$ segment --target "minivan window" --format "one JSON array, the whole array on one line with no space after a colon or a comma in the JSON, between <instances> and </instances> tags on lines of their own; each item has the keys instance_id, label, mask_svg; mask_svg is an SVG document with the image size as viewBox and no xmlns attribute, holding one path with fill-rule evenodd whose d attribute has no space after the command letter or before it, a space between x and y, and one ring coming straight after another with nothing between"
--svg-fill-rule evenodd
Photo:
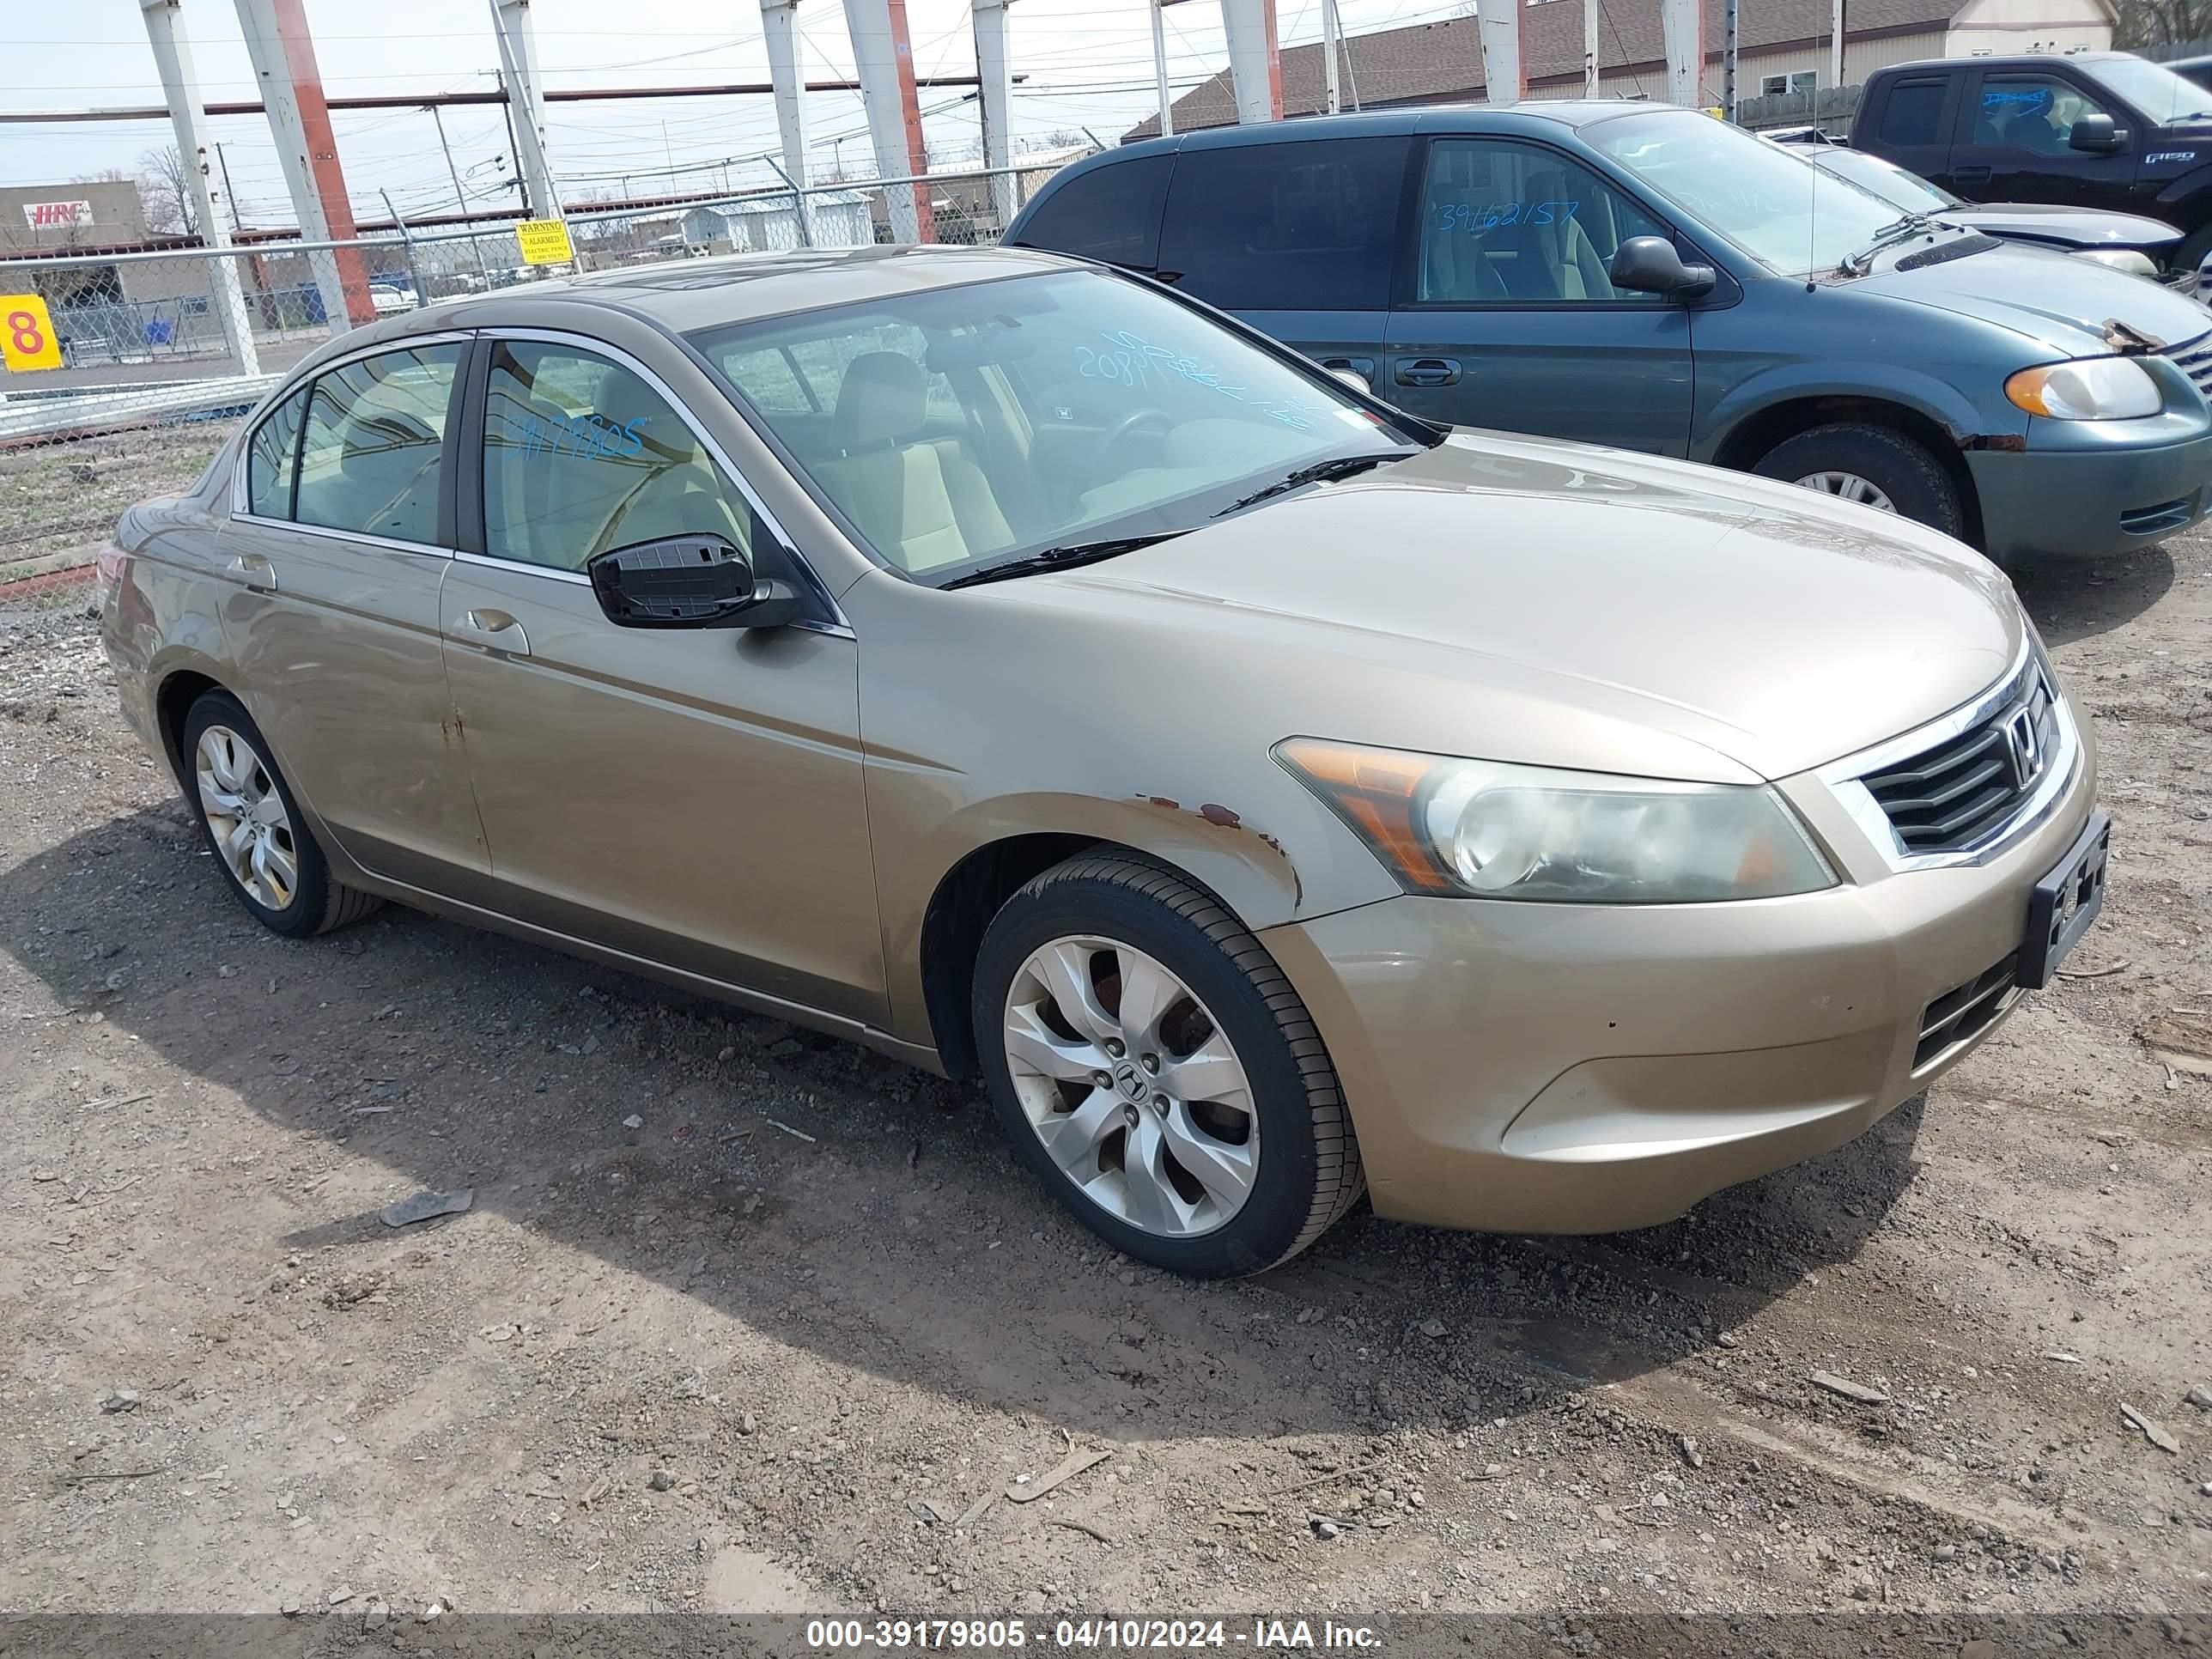
<instances>
[{"instance_id":1,"label":"minivan window","mask_svg":"<svg viewBox=\"0 0 2212 1659\"><path fill-rule=\"evenodd\" d=\"M689 426L656 391L635 373L596 354L552 343L503 340L495 347L487 387L483 459L486 554L559 569L580 570L592 556L613 548L688 534L715 533L750 551L755 526L750 507Z\"/></svg>"},{"instance_id":2,"label":"minivan window","mask_svg":"<svg viewBox=\"0 0 2212 1659\"><path fill-rule=\"evenodd\" d=\"M1427 303L1515 305L1583 301L1662 304L1656 294L1613 289L1607 274L1620 243L1633 236L1666 236L1668 231L1581 163L1538 146L1493 138L1437 139L1431 149L1422 195L1417 298Z\"/></svg>"},{"instance_id":3,"label":"minivan window","mask_svg":"<svg viewBox=\"0 0 2212 1659\"><path fill-rule=\"evenodd\" d=\"M304 386L270 412L255 431L247 455L247 510L264 518L288 520L293 516L293 489L296 466L300 427L308 391Z\"/></svg>"},{"instance_id":4,"label":"minivan window","mask_svg":"<svg viewBox=\"0 0 2212 1659\"><path fill-rule=\"evenodd\" d=\"M309 398L295 491L295 519L304 524L426 544L435 544L441 460L453 389L464 347L457 343L392 351L353 362L316 379Z\"/></svg>"},{"instance_id":5,"label":"minivan window","mask_svg":"<svg viewBox=\"0 0 2212 1659\"><path fill-rule=\"evenodd\" d=\"M1185 150L1176 161L1160 240L1159 269L1177 273L1182 290L1227 309L1385 311L1389 304L1390 267L1409 140L1380 136L1324 143L1273 143Z\"/></svg>"},{"instance_id":6,"label":"minivan window","mask_svg":"<svg viewBox=\"0 0 2212 1659\"><path fill-rule=\"evenodd\" d=\"M1941 125L1947 87L1940 79L1900 82L1890 87L1878 135L1883 143L1893 145L1934 145L1942 142Z\"/></svg>"},{"instance_id":7,"label":"minivan window","mask_svg":"<svg viewBox=\"0 0 2212 1659\"><path fill-rule=\"evenodd\" d=\"M2212 93L2161 64L2132 56L2081 61L2075 66L2087 76L2140 112L2147 119L2161 124L2212 117Z\"/></svg>"},{"instance_id":8,"label":"minivan window","mask_svg":"<svg viewBox=\"0 0 2212 1659\"><path fill-rule=\"evenodd\" d=\"M692 337L807 479L881 562L937 586L1031 553L1125 537L1181 534L1309 463L1403 453L1414 440L1316 371L1307 373L1168 295L1104 272L1066 270L951 287L702 332ZM801 365L827 417L793 411L759 374L766 347ZM835 385L813 385L814 363L842 362ZM910 332L922 343L918 355L880 343ZM940 379L954 399L948 412L929 395Z\"/></svg>"},{"instance_id":9,"label":"minivan window","mask_svg":"<svg viewBox=\"0 0 2212 1659\"><path fill-rule=\"evenodd\" d=\"M1071 177L1037 203L1033 216L1024 228L1020 244L1146 270L1157 266L1162 216L1175 158L1170 155L1158 155L1107 163Z\"/></svg>"},{"instance_id":10,"label":"minivan window","mask_svg":"<svg viewBox=\"0 0 2212 1659\"><path fill-rule=\"evenodd\" d=\"M1686 110L1656 111L1593 123L1583 130L1590 143L1656 194L1680 207L1717 234L1778 273L1797 276L1832 270L1899 217L1892 204L1736 126Z\"/></svg>"}]
</instances>

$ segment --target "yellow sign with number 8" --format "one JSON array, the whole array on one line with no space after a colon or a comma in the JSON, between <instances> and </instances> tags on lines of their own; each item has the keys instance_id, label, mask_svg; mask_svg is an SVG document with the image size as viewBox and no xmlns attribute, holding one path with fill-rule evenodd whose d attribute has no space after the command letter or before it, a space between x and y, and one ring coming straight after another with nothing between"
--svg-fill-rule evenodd
<instances>
[{"instance_id":1,"label":"yellow sign with number 8","mask_svg":"<svg viewBox=\"0 0 2212 1659\"><path fill-rule=\"evenodd\" d=\"M45 299L38 295L0 295L0 358L10 372L63 368L63 357Z\"/></svg>"}]
</instances>

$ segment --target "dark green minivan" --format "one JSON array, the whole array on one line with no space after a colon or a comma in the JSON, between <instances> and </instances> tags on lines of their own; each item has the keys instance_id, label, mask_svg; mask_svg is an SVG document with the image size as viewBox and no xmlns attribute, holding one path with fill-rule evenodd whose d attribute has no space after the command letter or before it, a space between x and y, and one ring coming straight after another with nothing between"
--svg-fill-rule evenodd
<instances>
[{"instance_id":1,"label":"dark green minivan","mask_svg":"<svg viewBox=\"0 0 2212 1659\"><path fill-rule=\"evenodd\" d=\"M1635 102L1565 102L1418 109L1218 129L1126 147L1064 169L1020 213L1006 240L1099 259L1146 274L1230 313L1419 416L1680 456L1792 481L1930 524L2003 561L2040 556L2097 556L2151 544L2197 521L2212 504L2212 310L2152 282L1898 210L1782 149L1695 111Z\"/></svg>"}]
</instances>

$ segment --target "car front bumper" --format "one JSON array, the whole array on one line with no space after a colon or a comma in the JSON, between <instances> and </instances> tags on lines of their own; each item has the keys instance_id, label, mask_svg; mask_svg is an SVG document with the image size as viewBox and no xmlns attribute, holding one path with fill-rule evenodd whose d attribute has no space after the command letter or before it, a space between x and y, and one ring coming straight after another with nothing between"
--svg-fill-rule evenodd
<instances>
[{"instance_id":1,"label":"car front bumper","mask_svg":"<svg viewBox=\"0 0 2212 1659\"><path fill-rule=\"evenodd\" d=\"M2000 563L2036 558L2096 558L2150 545L2189 528L2212 509L2212 432L2200 430L2166 443L2080 442L2063 447L1970 450L1964 455L1978 495L1985 554ZM2071 423L2109 433L2148 422Z\"/></svg>"},{"instance_id":2,"label":"car front bumper","mask_svg":"<svg viewBox=\"0 0 2212 1659\"><path fill-rule=\"evenodd\" d=\"M2021 948L2032 890L2081 835L2094 807L2095 756L2085 739L2064 793L2041 820L1980 865L1893 870L1812 780L1784 784L1844 874L1842 886L1796 897L1731 904L1660 907L1570 906L1406 896L1268 930L1261 936L1300 994L1329 1048L1354 1119L1375 1211L1393 1218L1492 1231L1600 1233L1668 1221L1717 1189L1789 1165L1851 1139L1977 1047L2023 994L2008 988L1984 998L1973 1019L1923 1039L1939 1000L1978 984Z\"/></svg>"}]
</instances>

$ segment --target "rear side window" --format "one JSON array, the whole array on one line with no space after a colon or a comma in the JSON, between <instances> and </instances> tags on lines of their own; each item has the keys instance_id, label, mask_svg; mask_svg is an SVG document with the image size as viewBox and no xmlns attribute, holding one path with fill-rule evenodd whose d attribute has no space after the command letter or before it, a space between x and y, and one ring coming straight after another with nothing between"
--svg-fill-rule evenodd
<instances>
[{"instance_id":1,"label":"rear side window","mask_svg":"<svg viewBox=\"0 0 2212 1659\"><path fill-rule=\"evenodd\" d=\"M309 398L295 493L295 518L300 523L428 545L435 544L443 441L462 346L457 343L389 352L349 363L316 380Z\"/></svg>"},{"instance_id":2,"label":"rear side window","mask_svg":"<svg viewBox=\"0 0 2212 1659\"><path fill-rule=\"evenodd\" d=\"M1941 123L1945 97L1945 85L1940 80L1904 81L1891 87L1878 134L1881 142L1894 145L1936 145L1943 142Z\"/></svg>"},{"instance_id":3,"label":"rear side window","mask_svg":"<svg viewBox=\"0 0 2212 1659\"><path fill-rule=\"evenodd\" d=\"M300 425L308 392L304 386L270 412L256 430L246 456L248 511L263 518L290 520Z\"/></svg>"},{"instance_id":4,"label":"rear side window","mask_svg":"<svg viewBox=\"0 0 2212 1659\"><path fill-rule=\"evenodd\" d=\"M1017 241L1020 244L1146 270L1157 266L1162 215L1175 157L1162 154L1101 165L1069 179L1042 199Z\"/></svg>"},{"instance_id":5,"label":"rear side window","mask_svg":"<svg viewBox=\"0 0 2212 1659\"><path fill-rule=\"evenodd\" d=\"M1383 311L1389 305L1390 268L1409 140L1402 137L1371 137L1334 142L1261 143L1187 151L1177 161L1162 237L1159 268L1181 274L1179 288L1224 308Z\"/></svg>"}]
</instances>

